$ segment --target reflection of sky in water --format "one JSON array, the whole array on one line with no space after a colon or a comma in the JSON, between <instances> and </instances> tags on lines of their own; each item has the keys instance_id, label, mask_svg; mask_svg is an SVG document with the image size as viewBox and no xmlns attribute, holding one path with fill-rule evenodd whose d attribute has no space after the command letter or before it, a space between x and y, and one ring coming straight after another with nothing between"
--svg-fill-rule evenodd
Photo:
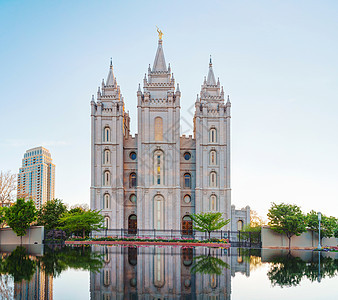
<instances>
[{"instance_id":1,"label":"reflection of sky in water","mask_svg":"<svg viewBox=\"0 0 338 300\"><path fill-rule=\"evenodd\" d=\"M58 299L79 299L83 300L90 299L89 283L90 281L90 274L88 271L68 270L63 272L60 277L54 278L53 299L57 300Z\"/></svg>"},{"instance_id":2,"label":"reflection of sky in water","mask_svg":"<svg viewBox=\"0 0 338 300\"><path fill-rule=\"evenodd\" d=\"M271 283L266 274L269 270L269 263L264 263L263 265L250 273L250 277L246 277L245 275L237 273L236 274L231 283L232 287L231 299L236 300L256 300L266 299L281 300L301 299L312 300L318 300L322 299L325 300L338 299L338 277L328 278L324 278L319 284L317 281L313 282L306 278L302 279L301 283L295 287L282 287L276 286L272 287Z\"/></svg>"},{"instance_id":3,"label":"reflection of sky in water","mask_svg":"<svg viewBox=\"0 0 338 300\"><path fill-rule=\"evenodd\" d=\"M7 279L7 290L13 290L24 299L102 299L106 300L119 299L136 299L142 297L153 299L175 298L191 299L192 295L199 299L288 299L337 299L337 283L338 253L324 253L321 257L321 283L317 282L318 274L318 252L304 251L292 251L289 257L285 251L277 250L254 250L233 248L228 250L198 247L191 249L184 249L180 247L148 247L134 248L108 247L94 246L95 253L90 251L90 247L77 249L65 248L60 252L56 251L57 260L63 267L62 271L54 278L46 276L38 266L40 262L51 262L50 258L43 260L43 256L30 255L29 258L37 262L36 271L29 282L14 283L11 278ZM53 295L37 297L36 288L42 289L47 286L42 281L48 277L53 290ZM8 251L3 255L2 268L2 273L9 269L8 260L6 265L6 260L10 255ZM6 299L3 294L0 285L0 299ZM99 270L98 272L89 272L90 267ZM97 260L100 256L100 267L97 267ZM2 283L7 275L1 275Z\"/></svg>"}]
</instances>

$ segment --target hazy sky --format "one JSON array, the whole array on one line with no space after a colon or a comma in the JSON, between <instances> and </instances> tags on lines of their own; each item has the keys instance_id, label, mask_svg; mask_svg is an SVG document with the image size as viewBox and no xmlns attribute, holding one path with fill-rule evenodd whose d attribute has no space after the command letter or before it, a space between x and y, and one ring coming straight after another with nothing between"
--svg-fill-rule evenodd
<instances>
[{"instance_id":1,"label":"hazy sky","mask_svg":"<svg viewBox=\"0 0 338 300\"><path fill-rule=\"evenodd\" d=\"M33 1L0 0L0 127L0 169L18 172L24 152L29 148L42 145L50 150L56 167L56 196L70 204L89 203L90 171L90 101L102 79L107 77L110 57L113 57L115 74L131 116L132 133L136 133L136 92L149 64L153 63L157 45L156 25L162 28L166 61L171 63L172 70L182 92L181 127L182 134L192 134L193 105L208 68L209 54L213 57L215 76L219 78L232 103L232 202L238 209L247 205L264 216L272 201L299 204L305 212L314 209L338 217L338 117L338 1L251 1Z\"/></svg>"}]
</instances>

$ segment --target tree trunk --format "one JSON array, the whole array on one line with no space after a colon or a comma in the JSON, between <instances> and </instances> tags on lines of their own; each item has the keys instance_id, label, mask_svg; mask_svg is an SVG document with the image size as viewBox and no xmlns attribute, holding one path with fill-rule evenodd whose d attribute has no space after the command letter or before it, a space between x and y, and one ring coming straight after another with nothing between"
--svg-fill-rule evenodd
<instances>
[{"instance_id":1,"label":"tree trunk","mask_svg":"<svg viewBox=\"0 0 338 300\"><path fill-rule=\"evenodd\" d=\"M83 238L85 238L85 229L83 229Z\"/></svg>"},{"instance_id":2,"label":"tree trunk","mask_svg":"<svg viewBox=\"0 0 338 300\"><path fill-rule=\"evenodd\" d=\"M288 237L289 241L289 250L290 252L291 242L291 237Z\"/></svg>"},{"instance_id":3,"label":"tree trunk","mask_svg":"<svg viewBox=\"0 0 338 300\"><path fill-rule=\"evenodd\" d=\"M209 242L210 240L210 236L211 232L209 231L208 230Z\"/></svg>"},{"instance_id":4,"label":"tree trunk","mask_svg":"<svg viewBox=\"0 0 338 300\"><path fill-rule=\"evenodd\" d=\"M20 236L21 244L22 246L22 236Z\"/></svg>"}]
</instances>

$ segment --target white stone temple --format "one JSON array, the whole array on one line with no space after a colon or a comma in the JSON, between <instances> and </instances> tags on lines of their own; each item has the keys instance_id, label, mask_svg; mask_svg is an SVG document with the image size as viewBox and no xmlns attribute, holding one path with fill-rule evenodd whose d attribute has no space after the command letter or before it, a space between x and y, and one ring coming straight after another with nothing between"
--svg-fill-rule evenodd
<instances>
[{"instance_id":1,"label":"white stone temple","mask_svg":"<svg viewBox=\"0 0 338 300\"><path fill-rule=\"evenodd\" d=\"M100 210L105 217L106 227L114 229L127 228L132 231L137 229L178 230L191 230L192 224L189 214L210 211L218 211L223 213L225 218L231 218L231 222L226 226L225 230L237 230L250 221L250 207L238 210L231 206L230 137L231 104L228 96L225 102L223 87L215 77L211 59L210 59L208 75L204 79L200 93L195 102L194 136L180 136L180 111L181 93L172 73L170 65L166 64L163 48L163 42L160 36L153 66L148 68L148 73L143 80L143 90L140 85L137 92L138 134L132 136L130 132L130 118L126 110L120 87L117 83L111 62L107 79L98 90L96 102L93 95L91 103L91 209Z\"/></svg>"}]
</instances>

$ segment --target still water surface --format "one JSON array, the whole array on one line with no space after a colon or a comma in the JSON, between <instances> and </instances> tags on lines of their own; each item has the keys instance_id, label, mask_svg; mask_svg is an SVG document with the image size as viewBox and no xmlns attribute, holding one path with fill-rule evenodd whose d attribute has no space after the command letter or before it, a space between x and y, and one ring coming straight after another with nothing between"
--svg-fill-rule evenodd
<instances>
[{"instance_id":1,"label":"still water surface","mask_svg":"<svg viewBox=\"0 0 338 300\"><path fill-rule=\"evenodd\" d=\"M178 247L132 247L110 246L48 247L42 248L38 245L31 247L16 247L1 248L0 285L0 299L100 299L104 300L121 299L338 299L338 253L323 253L308 251L293 251L232 248L226 249L199 247L194 248Z\"/></svg>"}]
</instances>

